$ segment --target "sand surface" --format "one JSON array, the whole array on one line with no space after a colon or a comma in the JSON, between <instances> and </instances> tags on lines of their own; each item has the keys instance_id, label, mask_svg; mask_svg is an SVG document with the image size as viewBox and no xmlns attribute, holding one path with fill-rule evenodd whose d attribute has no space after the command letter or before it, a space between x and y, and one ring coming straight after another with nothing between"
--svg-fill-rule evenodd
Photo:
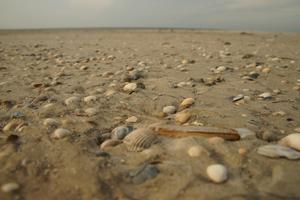
<instances>
[{"instance_id":1,"label":"sand surface","mask_svg":"<svg viewBox=\"0 0 300 200\"><path fill-rule=\"evenodd\" d=\"M249 33L195 30L89 30L0 31L0 185L16 183L18 188L9 192L0 191L0 199L41 199L87 200L100 199L153 199L162 200L185 199L300 199L300 161L283 158L270 158L257 154L257 148L270 143L274 144L283 137L296 131L300 126L300 35L291 33ZM191 97L196 101L187 111L192 114L186 125L230 128L247 128L256 134L234 142L217 140L213 141L200 137L186 137L178 139L160 137L160 142L141 152L129 152L124 144L100 150L100 146L106 135L119 125L131 124L134 128L143 127L156 122L164 122L175 123L173 115L166 117L162 115L163 107L171 105L178 106L182 100ZM206 173L206 167L216 163L222 164L228 168L228 178L226 182L218 184L211 182ZM148 164L158 170L156 175L144 181L140 181L139 169ZM65 128L72 133L58 140L51 137L56 128ZM192 146L200 146L203 150L199 157L190 157L187 150ZM123 88L127 81L138 83L138 88L133 92L124 92ZM65 99L76 96L82 101L75 105L65 105ZM58 124L47 126L43 124L46 118L54 118ZM269 91L271 98L261 99L258 95ZM84 97L91 96L97 97L95 101L84 101ZM131 116L137 117L136 123L125 122ZM232 101L239 93L244 97L240 100ZM87 108L93 108L95 113L88 115ZM131 81L129 75L135 76Z\"/></svg>"}]
</instances>

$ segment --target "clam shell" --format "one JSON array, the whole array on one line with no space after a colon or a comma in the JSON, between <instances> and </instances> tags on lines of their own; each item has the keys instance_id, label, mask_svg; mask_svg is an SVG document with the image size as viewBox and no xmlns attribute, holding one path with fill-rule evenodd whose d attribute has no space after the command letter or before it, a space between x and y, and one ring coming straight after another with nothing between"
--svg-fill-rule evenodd
<instances>
[{"instance_id":1,"label":"clam shell","mask_svg":"<svg viewBox=\"0 0 300 200\"><path fill-rule=\"evenodd\" d=\"M213 164L215 165L210 165L207 169L206 171L208 176L213 182L217 183L221 183L227 180L228 176L228 173L227 169L224 165L218 164Z\"/></svg>"},{"instance_id":2,"label":"clam shell","mask_svg":"<svg viewBox=\"0 0 300 200\"><path fill-rule=\"evenodd\" d=\"M295 133L291 134L281 139L278 143L281 145L289 147L294 149L298 151L300 151L300 133Z\"/></svg>"},{"instance_id":3,"label":"clam shell","mask_svg":"<svg viewBox=\"0 0 300 200\"><path fill-rule=\"evenodd\" d=\"M131 151L137 152L142 151L145 149L149 148L151 145L159 142L158 137L154 134L152 130L144 128L140 128L132 132L125 137L123 141L127 147L128 150Z\"/></svg>"},{"instance_id":4,"label":"clam shell","mask_svg":"<svg viewBox=\"0 0 300 200\"><path fill-rule=\"evenodd\" d=\"M274 158L284 157L290 159L294 160L295 159L299 159L300 157L300 152L299 152L288 147L283 146L279 145L264 145L266 146L262 146L257 149L257 153L264 156Z\"/></svg>"},{"instance_id":5,"label":"clam shell","mask_svg":"<svg viewBox=\"0 0 300 200\"><path fill-rule=\"evenodd\" d=\"M131 126L119 126L112 130L111 138L117 140L121 140L125 138L129 133L133 131L133 127Z\"/></svg>"}]
</instances>

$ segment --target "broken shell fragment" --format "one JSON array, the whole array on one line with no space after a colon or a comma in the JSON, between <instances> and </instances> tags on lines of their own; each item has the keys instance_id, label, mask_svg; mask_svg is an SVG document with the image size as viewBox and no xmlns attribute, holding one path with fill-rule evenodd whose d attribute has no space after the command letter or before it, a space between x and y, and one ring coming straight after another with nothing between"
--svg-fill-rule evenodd
<instances>
[{"instance_id":1,"label":"broken shell fragment","mask_svg":"<svg viewBox=\"0 0 300 200\"><path fill-rule=\"evenodd\" d=\"M292 148L298 151L300 151L300 133L294 133L292 134L291 134L281 139L278 143L278 144Z\"/></svg>"}]
</instances>

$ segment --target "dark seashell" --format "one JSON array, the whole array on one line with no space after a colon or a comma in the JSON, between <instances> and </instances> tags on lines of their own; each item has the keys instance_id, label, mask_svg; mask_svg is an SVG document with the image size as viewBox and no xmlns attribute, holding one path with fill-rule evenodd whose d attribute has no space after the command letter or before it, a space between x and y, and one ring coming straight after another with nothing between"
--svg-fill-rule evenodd
<instances>
[{"instance_id":1,"label":"dark seashell","mask_svg":"<svg viewBox=\"0 0 300 200\"><path fill-rule=\"evenodd\" d=\"M117 140L121 140L125 138L129 133L133 131L133 127L131 126L119 126L112 130L111 137L112 139Z\"/></svg>"}]
</instances>

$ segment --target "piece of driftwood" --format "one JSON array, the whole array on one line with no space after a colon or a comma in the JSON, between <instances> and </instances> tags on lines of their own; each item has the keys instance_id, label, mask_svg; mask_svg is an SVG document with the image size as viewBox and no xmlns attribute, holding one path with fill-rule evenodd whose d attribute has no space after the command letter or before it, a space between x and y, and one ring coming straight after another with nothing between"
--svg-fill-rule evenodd
<instances>
[{"instance_id":1,"label":"piece of driftwood","mask_svg":"<svg viewBox=\"0 0 300 200\"><path fill-rule=\"evenodd\" d=\"M229 129L212 127L191 126L185 126L166 124L157 123L149 126L154 132L158 134L163 136L174 137L181 137L194 136L199 137L197 136L210 138L211 137L220 137L226 140L235 141L240 139L240 136L237 131L233 129Z\"/></svg>"}]
</instances>

